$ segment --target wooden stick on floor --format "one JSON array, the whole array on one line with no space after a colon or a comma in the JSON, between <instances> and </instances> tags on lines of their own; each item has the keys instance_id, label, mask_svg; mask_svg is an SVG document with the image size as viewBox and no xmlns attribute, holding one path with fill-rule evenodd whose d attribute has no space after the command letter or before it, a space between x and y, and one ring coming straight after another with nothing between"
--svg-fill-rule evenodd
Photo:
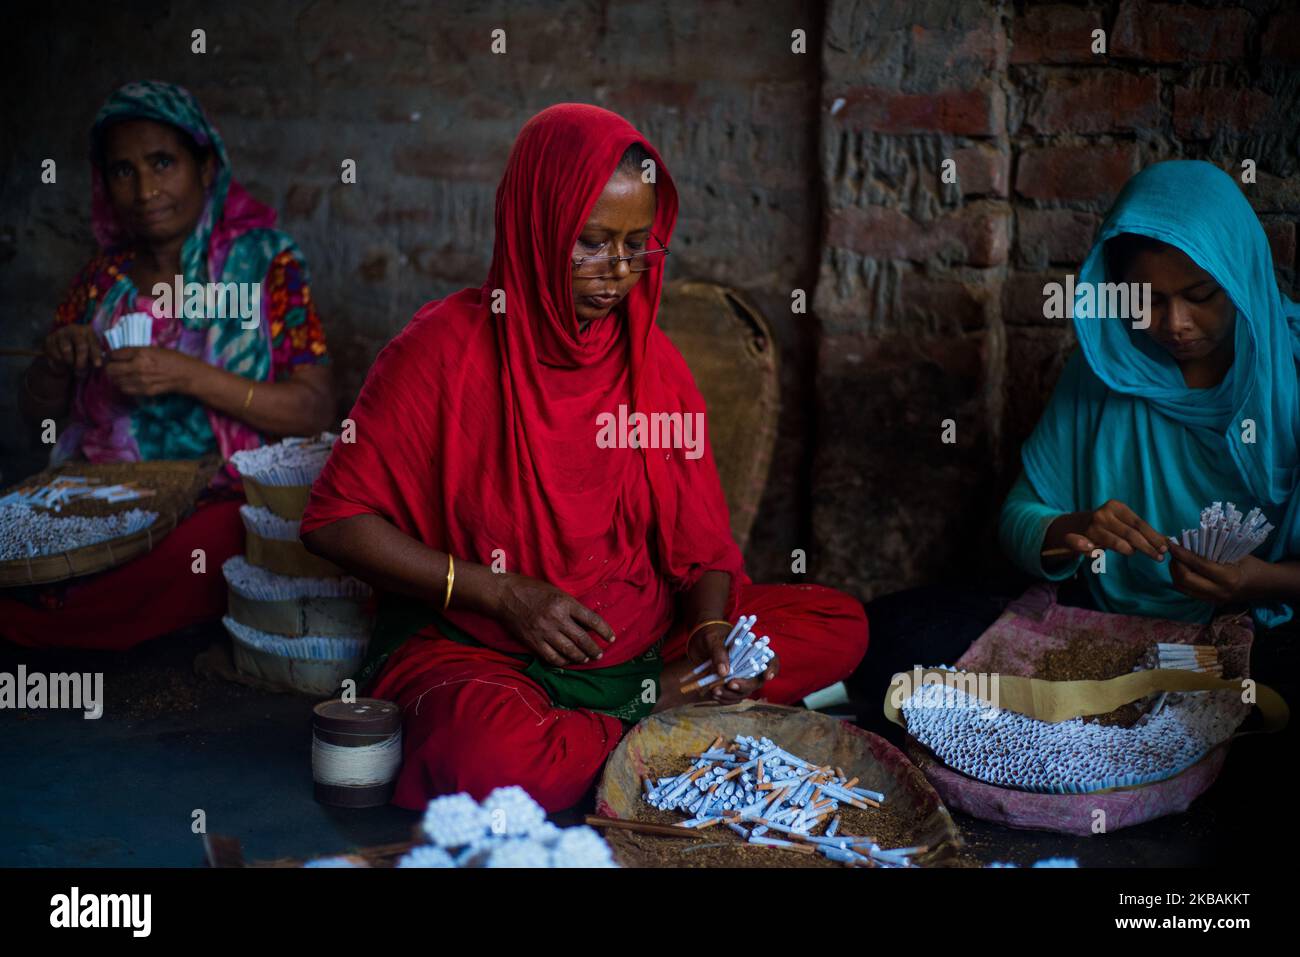
<instances>
[{"instance_id":1,"label":"wooden stick on floor","mask_svg":"<svg viewBox=\"0 0 1300 957\"><path fill-rule=\"evenodd\" d=\"M614 819L592 815L588 815L583 819L587 825L599 828L607 828L624 830L651 835L679 838L690 838L699 836L696 829L670 825L655 824L618 819Z\"/></svg>"}]
</instances>

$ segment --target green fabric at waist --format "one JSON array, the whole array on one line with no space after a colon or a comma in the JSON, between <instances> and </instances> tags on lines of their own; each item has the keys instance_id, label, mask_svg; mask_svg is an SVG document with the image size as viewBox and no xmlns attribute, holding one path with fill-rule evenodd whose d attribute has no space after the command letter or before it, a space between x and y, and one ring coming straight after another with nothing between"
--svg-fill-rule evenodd
<instances>
[{"instance_id":1,"label":"green fabric at waist","mask_svg":"<svg viewBox=\"0 0 1300 957\"><path fill-rule=\"evenodd\" d=\"M624 663L605 668L578 670L549 665L534 655L503 653L528 663L523 673L543 687L556 706L573 709L582 708L603 713L634 723L650 714L658 698L662 659L659 641L646 652ZM465 645L487 647L452 623L431 605L404 596L382 595L375 627L364 663L354 677L360 687L377 677L388 657L408 639L429 625L434 625L445 638Z\"/></svg>"}]
</instances>

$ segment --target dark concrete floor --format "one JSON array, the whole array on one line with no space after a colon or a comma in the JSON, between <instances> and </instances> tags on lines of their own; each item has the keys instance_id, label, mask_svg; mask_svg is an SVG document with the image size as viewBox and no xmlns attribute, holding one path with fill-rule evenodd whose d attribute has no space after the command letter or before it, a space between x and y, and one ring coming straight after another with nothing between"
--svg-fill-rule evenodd
<instances>
[{"instance_id":1,"label":"dark concrete floor","mask_svg":"<svg viewBox=\"0 0 1300 957\"><path fill-rule=\"evenodd\" d=\"M405 840L419 815L392 807L348 811L326 808L313 801L309 757L311 699L264 693L229 682L195 676L192 659L224 634L217 626L192 629L125 653L37 652L0 642L0 670L12 673L20 662L33 671L104 671L105 712L101 720L84 720L80 712L2 710L0 718L0 866L198 866L204 861L199 839L192 830L193 811L204 810L208 832L239 837L249 860L326 855L359 846ZM1079 838L1009 829L954 815L975 858L1026 864L1047 856L1076 857L1083 866L1242 866L1276 857L1280 844L1294 844L1279 773L1295 754L1293 731L1278 735L1249 737L1235 743L1220 781L1186 813L1107 835Z\"/></svg>"}]
</instances>

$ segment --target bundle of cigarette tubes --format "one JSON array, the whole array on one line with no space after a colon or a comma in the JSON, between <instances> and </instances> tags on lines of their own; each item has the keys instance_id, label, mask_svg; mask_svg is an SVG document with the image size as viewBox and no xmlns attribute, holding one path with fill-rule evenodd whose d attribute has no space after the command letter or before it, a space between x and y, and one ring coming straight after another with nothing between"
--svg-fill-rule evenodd
<instances>
[{"instance_id":1,"label":"bundle of cigarette tubes","mask_svg":"<svg viewBox=\"0 0 1300 957\"><path fill-rule=\"evenodd\" d=\"M1200 556L1219 563L1228 563L1236 561L1252 552L1263 543L1273 528L1259 508L1253 508L1244 518L1233 502L1217 502L1202 510L1199 528L1182 530L1181 540L1170 535L1170 539Z\"/></svg>"},{"instance_id":2,"label":"bundle of cigarette tubes","mask_svg":"<svg viewBox=\"0 0 1300 957\"><path fill-rule=\"evenodd\" d=\"M59 512L64 504L78 498L87 498L113 503L129 501L155 494L154 490L138 487L133 483L102 485L99 480L80 476L62 475L43 485L20 488L0 498L0 505L21 505L31 507L40 507Z\"/></svg>"},{"instance_id":3,"label":"bundle of cigarette tubes","mask_svg":"<svg viewBox=\"0 0 1300 957\"><path fill-rule=\"evenodd\" d=\"M701 689L721 680L736 679L744 680L754 678L763 673L776 654L769 647L769 636L755 638L752 628L756 622L756 616L741 615L724 641L729 657L729 673L725 677L716 673L711 659L701 663L693 669L692 674L700 677L682 686L680 692L685 694Z\"/></svg>"},{"instance_id":4,"label":"bundle of cigarette tubes","mask_svg":"<svg viewBox=\"0 0 1300 957\"><path fill-rule=\"evenodd\" d=\"M1157 643L1148 654L1149 658L1154 657L1153 667L1165 669L1180 669L1211 673L1217 676L1222 676L1222 666L1219 661L1217 648L1212 645L1188 645L1173 643Z\"/></svg>"},{"instance_id":5,"label":"bundle of cigarette tubes","mask_svg":"<svg viewBox=\"0 0 1300 957\"><path fill-rule=\"evenodd\" d=\"M1173 643L1156 643L1148 652L1145 664L1149 668L1190 670L1222 677L1222 665L1219 660L1217 647L1210 645L1188 645ZM1167 701L1169 692L1160 692L1150 710L1152 716L1159 713Z\"/></svg>"},{"instance_id":6,"label":"bundle of cigarette tubes","mask_svg":"<svg viewBox=\"0 0 1300 957\"><path fill-rule=\"evenodd\" d=\"M106 331L105 338L110 349L147 346L152 343L153 319L148 313L134 312L121 316L117 323Z\"/></svg>"},{"instance_id":7,"label":"bundle of cigarette tubes","mask_svg":"<svg viewBox=\"0 0 1300 957\"><path fill-rule=\"evenodd\" d=\"M881 849L871 837L840 834L838 810L842 804L861 809L880 808L886 796L858 785L858 778L848 779L840 769L811 763L777 746L771 739L740 735L724 748L722 735L696 757L689 769L679 775L644 781L645 801L660 810L682 810L693 815L680 826L699 830L721 823L751 844L808 854L820 854L837 862L859 866L911 867L911 858L929 849L925 847Z\"/></svg>"}]
</instances>

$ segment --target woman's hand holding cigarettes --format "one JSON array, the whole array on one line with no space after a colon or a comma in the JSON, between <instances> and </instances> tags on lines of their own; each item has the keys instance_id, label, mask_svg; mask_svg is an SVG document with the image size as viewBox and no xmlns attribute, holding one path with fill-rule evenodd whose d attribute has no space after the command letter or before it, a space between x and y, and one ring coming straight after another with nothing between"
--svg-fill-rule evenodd
<instances>
[{"instance_id":1,"label":"woman's hand holding cigarettes","mask_svg":"<svg viewBox=\"0 0 1300 957\"><path fill-rule=\"evenodd\" d=\"M1267 568L1268 563L1249 555L1231 563L1219 563L1203 557L1177 543L1169 543L1174 560L1170 570L1174 588L1190 597L1222 604L1254 601L1263 599L1262 590L1256 587L1255 582Z\"/></svg>"},{"instance_id":2,"label":"woman's hand holding cigarettes","mask_svg":"<svg viewBox=\"0 0 1300 957\"><path fill-rule=\"evenodd\" d=\"M712 624L698 630L691 638L687 648L687 658L693 665L712 664L707 673L716 673L722 680L716 680L700 690L722 704L736 703L752 695L768 681L776 677L779 671L779 659L774 655L764 671L752 678L731 678L730 658L725 642L733 628L725 624Z\"/></svg>"}]
</instances>

